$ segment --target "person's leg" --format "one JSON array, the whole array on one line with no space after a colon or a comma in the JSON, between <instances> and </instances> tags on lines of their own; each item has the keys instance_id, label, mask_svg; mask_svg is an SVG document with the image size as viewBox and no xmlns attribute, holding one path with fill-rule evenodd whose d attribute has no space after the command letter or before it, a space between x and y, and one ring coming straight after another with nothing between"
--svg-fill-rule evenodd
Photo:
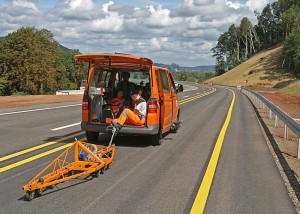
<instances>
[{"instance_id":1,"label":"person's leg","mask_svg":"<svg viewBox=\"0 0 300 214\"><path fill-rule=\"evenodd\" d=\"M135 125L144 125L145 121L145 119L144 118L140 119L138 115L137 115L132 111L129 109L127 108L123 110L119 118L112 121L112 123L117 129L118 132L124 124L125 122L128 123Z\"/></svg>"}]
</instances>

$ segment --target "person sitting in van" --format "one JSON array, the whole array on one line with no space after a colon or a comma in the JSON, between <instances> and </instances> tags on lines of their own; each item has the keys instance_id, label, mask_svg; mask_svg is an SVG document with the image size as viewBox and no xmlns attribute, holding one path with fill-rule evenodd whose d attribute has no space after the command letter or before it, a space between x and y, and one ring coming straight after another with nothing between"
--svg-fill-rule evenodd
<instances>
[{"instance_id":1,"label":"person sitting in van","mask_svg":"<svg viewBox=\"0 0 300 214\"><path fill-rule=\"evenodd\" d=\"M125 100L127 104L127 105L131 104L132 98L131 100L130 92L135 88L135 84L134 83L129 81L130 75L130 73L128 72L122 72L121 77L122 77L122 81L117 84L117 90L121 89L123 92L123 97Z\"/></svg>"},{"instance_id":2,"label":"person sitting in van","mask_svg":"<svg viewBox=\"0 0 300 214\"><path fill-rule=\"evenodd\" d=\"M133 109L133 111L128 108L125 108L122 112L119 118L112 121L112 125L116 128L116 132L120 132L119 131L125 123L128 124L140 126L145 124L145 120L147 105L145 100L140 96L139 91L140 90L134 89L130 92L130 95L133 101L135 101L134 111Z\"/></svg>"},{"instance_id":3,"label":"person sitting in van","mask_svg":"<svg viewBox=\"0 0 300 214\"><path fill-rule=\"evenodd\" d=\"M117 96L110 101L110 104L111 108L114 118L118 118L124 108L124 103L125 101L123 97L123 92L120 88L118 91L117 89Z\"/></svg>"}]
</instances>

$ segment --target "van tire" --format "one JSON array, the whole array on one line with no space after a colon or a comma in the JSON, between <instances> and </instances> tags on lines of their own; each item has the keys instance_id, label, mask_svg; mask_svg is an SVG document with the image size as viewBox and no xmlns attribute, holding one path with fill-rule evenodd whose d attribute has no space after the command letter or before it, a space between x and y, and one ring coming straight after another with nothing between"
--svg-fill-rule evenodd
<instances>
[{"instance_id":1,"label":"van tire","mask_svg":"<svg viewBox=\"0 0 300 214\"><path fill-rule=\"evenodd\" d=\"M161 145L163 141L162 130L160 129L158 133L156 135L152 135L150 139L153 146L157 146Z\"/></svg>"},{"instance_id":2,"label":"van tire","mask_svg":"<svg viewBox=\"0 0 300 214\"><path fill-rule=\"evenodd\" d=\"M99 134L100 133L96 132L86 131L86 137L88 141L97 141Z\"/></svg>"}]
</instances>

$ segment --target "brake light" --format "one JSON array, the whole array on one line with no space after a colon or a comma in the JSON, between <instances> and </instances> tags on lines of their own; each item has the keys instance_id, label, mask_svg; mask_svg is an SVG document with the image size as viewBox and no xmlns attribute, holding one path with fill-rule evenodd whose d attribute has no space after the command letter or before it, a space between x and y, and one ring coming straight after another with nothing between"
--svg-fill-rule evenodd
<instances>
[{"instance_id":1,"label":"brake light","mask_svg":"<svg viewBox=\"0 0 300 214\"><path fill-rule=\"evenodd\" d=\"M88 110L88 106L89 102L88 103L88 98L83 98L82 105L82 110Z\"/></svg>"},{"instance_id":2,"label":"brake light","mask_svg":"<svg viewBox=\"0 0 300 214\"><path fill-rule=\"evenodd\" d=\"M151 101L150 100L148 107L148 113L157 113L158 105L157 101L155 100Z\"/></svg>"}]
</instances>

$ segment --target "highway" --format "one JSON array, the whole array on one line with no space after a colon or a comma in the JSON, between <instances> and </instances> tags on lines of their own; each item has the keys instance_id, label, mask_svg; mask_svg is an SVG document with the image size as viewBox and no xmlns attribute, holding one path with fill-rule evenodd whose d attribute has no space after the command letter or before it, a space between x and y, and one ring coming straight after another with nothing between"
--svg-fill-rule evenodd
<instances>
[{"instance_id":1,"label":"highway","mask_svg":"<svg viewBox=\"0 0 300 214\"><path fill-rule=\"evenodd\" d=\"M65 103L60 105L69 107L59 108L50 104L47 110L30 111L21 113L0 113L0 213L65 213L171 213L273 213L296 213L295 208L289 195L268 147L252 106L245 95L234 89L221 88L209 89L199 86L199 89L180 93L182 128L175 134L171 133L165 136L161 146L151 146L144 137L135 137L123 136L115 138L116 150L115 159L109 170L105 171L99 178L83 177L57 185L54 189L45 191L41 196L29 202L24 200L25 193L21 188L63 151L64 148L76 138L85 140L85 134L80 130L81 114L81 105ZM108 144L109 136L104 134L99 136L97 144ZM19 109L11 109L11 112L15 112Z\"/></svg>"}]
</instances>

